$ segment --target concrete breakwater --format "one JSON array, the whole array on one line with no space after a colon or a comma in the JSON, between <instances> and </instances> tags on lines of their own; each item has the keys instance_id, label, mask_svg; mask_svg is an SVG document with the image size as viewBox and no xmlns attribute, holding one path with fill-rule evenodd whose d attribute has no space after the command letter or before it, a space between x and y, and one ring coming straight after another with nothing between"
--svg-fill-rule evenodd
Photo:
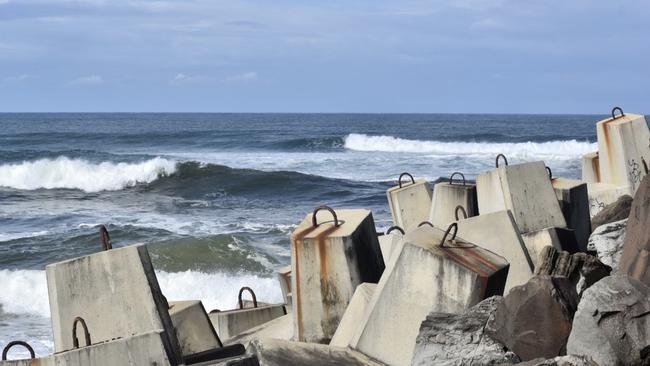
<instances>
[{"instance_id":1,"label":"concrete breakwater","mask_svg":"<svg viewBox=\"0 0 650 366\"><path fill-rule=\"evenodd\" d=\"M38 359L5 361L14 347L29 347L20 341L6 345L0 365L490 365L647 365L650 361L650 180L646 163L650 157L650 134L644 117L614 109L611 118L596 123L599 150L583 159L583 181L560 179L542 162L511 164L504 155L496 156L495 168L480 174L476 182L467 182L461 174L451 174L449 182L432 185L407 173L400 175L397 186L386 191L395 226L385 234L377 234L372 212L362 209L337 209L321 205L307 215L291 236L292 266L279 270L278 279L283 292L284 304L258 303L252 287L241 291L237 309L220 309L208 313L199 299L166 299L160 289L146 246L138 245L113 249L107 231L102 231L103 251L46 266L55 353ZM618 198L627 194L635 198L627 203L629 215L624 242L612 242L591 229L592 220L604 226L621 218L611 210L624 210ZM620 251L616 269L600 262L599 254ZM616 220L602 219L605 213Z\"/></svg>"}]
</instances>

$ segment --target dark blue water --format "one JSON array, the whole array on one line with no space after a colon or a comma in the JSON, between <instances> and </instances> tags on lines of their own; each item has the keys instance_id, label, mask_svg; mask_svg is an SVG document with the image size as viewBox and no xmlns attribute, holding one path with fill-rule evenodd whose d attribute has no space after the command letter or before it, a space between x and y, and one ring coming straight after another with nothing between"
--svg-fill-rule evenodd
<instances>
[{"instance_id":1,"label":"dark blue water","mask_svg":"<svg viewBox=\"0 0 650 366\"><path fill-rule=\"evenodd\" d=\"M388 115L356 114L0 114L0 287L0 343L18 336L33 340L41 354L51 349L44 265L99 250L98 224L106 224L116 247L144 241L148 244L165 294L170 298L201 298L209 306L230 307L224 297L234 297L239 286L253 282L263 299L278 300L280 291L269 276L274 269L289 262L289 235L293 227L317 205L328 204L334 207L360 207L372 209L379 230L390 225L385 192L403 170L432 181L459 170L471 178L494 165L494 156L503 152L511 163L543 159L557 176L580 177L580 156L595 149L595 122L606 116L518 115Z\"/></svg>"}]
</instances>

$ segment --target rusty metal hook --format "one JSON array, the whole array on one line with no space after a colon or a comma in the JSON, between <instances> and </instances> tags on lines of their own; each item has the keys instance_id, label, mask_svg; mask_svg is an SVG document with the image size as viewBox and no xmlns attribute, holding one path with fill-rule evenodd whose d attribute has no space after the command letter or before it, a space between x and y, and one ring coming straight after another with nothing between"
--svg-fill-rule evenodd
<instances>
[{"instance_id":1,"label":"rusty metal hook","mask_svg":"<svg viewBox=\"0 0 650 366\"><path fill-rule=\"evenodd\" d=\"M80 317L76 317L74 320L72 329L73 343L74 348L79 348L79 341L76 334L77 324L77 323L81 323L82 327L83 327L86 346L87 347L91 345L91 339L86 323L84 319Z\"/></svg>"},{"instance_id":2,"label":"rusty metal hook","mask_svg":"<svg viewBox=\"0 0 650 366\"><path fill-rule=\"evenodd\" d=\"M391 233L391 232L395 230L399 231L403 236L405 233L405 232L401 227L397 226L391 226L391 227L387 229L386 234L387 235Z\"/></svg>"},{"instance_id":3,"label":"rusty metal hook","mask_svg":"<svg viewBox=\"0 0 650 366\"><path fill-rule=\"evenodd\" d=\"M450 176L450 180L449 184L452 185L453 185L453 177L456 175L460 175L462 178L462 185L465 186L466 184L466 180L464 174L460 172L455 172Z\"/></svg>"},{"instance_id":4,"label":"rusty metal hook","mask_svg":"<svg viewBox=\"0 0 650 366\"><path fill-rule=\"evenodd\" d=\"M430 222L428 221L424 221L420 223L419 222L418 227L423 227L421 226L427 225L433 227L435 226Z\"/></svg>"},{"instance_id":5,"label":"rusty metal hook","mask_svg":"<svg viewBox=\"0 0 650 366\"><path fill-rule=\"evenodd\" d=\"M455 209L455 218L457 222L459 219L459 212L460 210L463 214L465 220L468 216L467 213L465 209L462 205L458 205Z\"/></svg>"},{"instance_id":6,"label":"rusty metal hook","mask_svg":"<svg viewBox=\"0 0 650 366\"><path fill-rule=\"evenodd\" d=\"M552 180L553 178L553 176L552 171L550 167L547 166L545 167L548 173L549 179Z\"/></svg>"},{"instance_id":7,"label":"rusty metal hook","mask_svg":"<svg viewBox=\"0 0 650 366\"><path fill-rule=\"evenodd\" d=\"M334 210L330 207L325 205L322 205L318 207L313 211L312 220L312 226L314 227L318 226L316 215L318 211L322 210L326 210L330 212L334 218L334 222L336 227L340 226L337 216Z\"/></svg>"},{"instance_id":8,"label":"rusty metal hook","mask_svg":"<svg viewBox=\"0 0 650 366\"><path fill-rule=\"evenodd\" d=\"M620 117L624 117L625 115L623 111L620 107L614 107L612 110L611 115L613 120ZM620 116L618 117L616 117L615 112L618 111L620 112Z\"/></svg>"},{"instance_id":9,"label":"rusty metal hook","mask_svg":"<svg viewBox=\"0 0 650 366\"><path fill-rule=\"evenodd\" d=\"M448 240L452 241L455 240L456 234L457 234L458 226L455 222L449 225L449 226L445 232L443 237L440 243L440 247L444 247L444 242L445 244L446 239L452 228L454 229L453 235L452 235L451 239Z\"/></svg>"},{"instance_id":10,"label":"rusty metal hook","mask_svg":"<svg viewBox=\"0 0 650 366\"><path fill-rule=\"evenodd\" d=\"M249 287L242 287L239 292L238 298L239 308L242 309L244 308L242 297L244 291L248 291L252 296L253 303L253 307L256 308L258 307L257 299L255 294L253 290Z\"/></svg>"},{"instance_id":11,"label":"rusty metal hook","mask_svg":"<svg viewBox=\"0 0 650 366\"><path fill-rule=\"evenodd\" d=\"M108 231L104 225L101 225L99 229L101 238L102 245L102 249L105 251L112 249L112 245Z\"/></svg>"},{"instance_id":12,"label":"rusty metal hook","mask_svg":"<svg viewBox=\"0 0 650 366\"><path fill-rule=\"evenodd\" d=\"M10 349L15 346L19 345L24 347L29 351L31 359L35 359L35 353L33 349L27 342L21 341L12 341L6 345L2 352L2 361L6 361L7 359L7 355Z\"/></svg>"},{"instance_id":13,"label":"rusty metal hook","mask_svg":"<svg viewBox=\"0 0 650 366\"><path fill-rule=\"evenodd\" d=\"M495 163L497 169L499 166L499 158L503 158L506 167L507 165L508 167L508 163L507 159L504 154L499 154L496 156Z\"/></svg>"},{"instance_id":14,"label":"rusty metal hook","mask_svg":"<svg viewBox=\"0 0 650 366\"><path fill-rule=\"evenodd\" d=\"M415 182L414 178L413 177L410 173L406 172L405 172L401 174L398 179L399 188L402 188L402 179L405 175L406 176L410 177L411 181L411 184L414 184Z\"/></svg>"}]
</instances>

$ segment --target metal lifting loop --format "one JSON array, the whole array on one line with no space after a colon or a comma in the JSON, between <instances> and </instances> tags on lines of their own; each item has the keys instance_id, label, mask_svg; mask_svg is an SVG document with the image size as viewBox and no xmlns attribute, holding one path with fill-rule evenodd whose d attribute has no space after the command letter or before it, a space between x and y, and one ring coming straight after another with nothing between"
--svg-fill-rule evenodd
<instances>
[{"instance_id":1,"label":"metal lifting loop","mask_svg":"<svg viewBox=\"0 0 650 366\"><path fill-rule=\"evenodd\" d=\"M503 158L503 160L505 164L505 166L508 166L508 162L506 156L502 154L498 154L495 161L495 164L498 169L499 165L499 158Z\"/></svg>"},{"instance_id":2,"label":"metal lifting loop","mask_svg":"<svg viewBox=\"0 0 650 366\"><path fill-rule=\"evenodd\" d=\"M101 239L102 245L102 249L105 251L112 249L112 245L108 231L104 225L101 225L99 230L100 232Z\"/></svg>"},{"instance_id":3,"label":"metal lifting loop","mask_svg":"<svg viewBox=\"0 0 650 366\"><path fill-rule=\"evenodd\" d=\"M399 188L402 188L402 179L404 176L408 176L411 180L411 184L414 184L415 182L414 178L413 177L410 173L406 172L405 172L401 174L398 179Z\"/></svg>"},{"instance_id":4,"label":"metal lifting loop","mask_svg":"<svg viewBox=\"0 0 650 366\"><path fill-rule=\"evenodd\" d=\"M35 353L32 347L27 343L23 341L13 341L9 343L8 343L2 352L2 361L6 361L7 359L7 355L10 349L15 346L19 345L24 347L29 351L31 359L35 359Z\"/></svg>"},{"instance_id":5,"label":"metal lifting loop","mask_svg":"<svg viewBox=\"0 0 650 366\"><path fill-rule=\"evenodd\" d=\"M611 115L612 119L615 119L620 117L624 117L625 115L623 111L620 107L614 107L612 110ZM618 111L620 112L620 116L618 117L616 117L615 112Z\"/></svg>"},{"instance_id":6,"label":"metal lifting loop","mask_svg":"<svg viewBox=\"0 0 650 366\"><path fill-rule=\"evenodd\" d=\"M390 234L392 231L396 230L400 232L403 236L405 233L405 232L401 227L397 226L392 226L386 231L386 235Z\"/></svg>"},{"instance_id":7,"label":"metal lifting loop","mask_svg":"<svg viewBox=\"0 0 650 366\"><path fill-rule=\"evenodd\" d=\"M648 165L643 157L640 159L642 160L642 164L644 168L644 171L646 175L649 173L649 169Z\"/></svg>"},{"instance_id":8,"label":"metal lifting loop","mask_svg":"<svg viewBox=\"0 0 650 366\"><path fill-rule=\"evenodd\" d=\"M444 247L444 243L446 242L446 239L452 228L454 229L454 231L452 237L448 240L452 241L455 240L456 235L457 233L458 227L457 223L451 223L445 232L443 237L440 243L440 247Z\"/></svg>"},{"instance_id":9,"label":"metal lifting loop","mask_svg":"<svg viewBox=\"0 0 650 366\"><path fill-rule=\"evenodd\" d=\"M547 166L545 167L548 173L549 179L551 179L552 181L553 177L552 171L550 167Z\"/></svg>"},{"instance_id":10,"label":"metal lifting loop","mask_svg":"<svg viewBox=\"0 0 650 366\"><path fill-rule=\"evenodd\" d=\"M336 227L340 226L337 216L334 210L328 206L324 205L317 207L313 212L312 219L312 223L313 227L319 226L318 225L316 215L318 211L322 210L326 210L330 212L334 218L334 222Z\"/></svg>"},{"instance_id":11,"label":"metal lifting loop","mask_svg":"<svg viewBox=\"0 0 650 366\"><path fill-rule=\"evenodd\" d=\"M457 222L459 219L459 211L462 212L463 216L464 220L465 219L468 217L467 213L465 209L462 205L458 205L455 209L455 218Z\"/></svg>"},{"instance_id":12,"label":"metal lifting loop","mask_svg":"<svg viewBox=\"0 0 650 366\"><path fill-rule=\"evenodd\" d=\"M253 290L249 287L242 287L239 292L238 297L239 308L242 309L244 308L242 297L242 295L244 291L248 291L252 296L253 303L253 307L256 308L258 307L257 299L255 294Z\"/></svg>"},{"instance_id":13,"label":"metal lifting loop","mask_svg":"<svg viewBox=\"0 0 650 366\"><path fill-rule=\"evenodd\" d=\"M76 317L74 320L72 329L73 343L74 348L79 348L79 341L76 334L77 324L77 323L81 323L82 327L83 327L86 346L87 347L91 345L91 339L86 323L84 319L80 317Z\"/></svg>"},{"instance_id":14,"label":"metal lifting loop","mask_svg":"<svg viewBox=\"0 0 650 366\"><path fill-rule=\"evenodd\" d=\"M462 178L462 185L465 186L466 184L466 180L464 174L460 172L455 172L450 176L450 180L449 184L452 185L453 183L453 177L456 175L460 175Z\"/></svg>"},{"instance_id":15,"label":"metal lifting loop","mask_svg":"<svg viewBox=\"0 0 650 366\"><path fill-rule=\"evenodd\" d=\"M419 224L418 223L418 227L423 227L421 226L427 225L433 227L435 226L430 222L428 221L424 221Z\"/></svg>"}]
</instances>

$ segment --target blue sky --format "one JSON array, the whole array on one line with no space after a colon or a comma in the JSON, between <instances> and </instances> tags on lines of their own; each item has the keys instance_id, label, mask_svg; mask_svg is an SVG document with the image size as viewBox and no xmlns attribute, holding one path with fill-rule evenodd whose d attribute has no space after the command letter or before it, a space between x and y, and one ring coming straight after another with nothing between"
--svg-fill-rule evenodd
<instances>
[{"instance_id":1,"label":"blue sky","mask_svg":"<svg viewBox=\"0 0 650 366\"><path fill-rule=\"evenodd\" d=\"M0 0L0 111L73 111L338 112L607 113L613 105L621 105L627 112L650 113L650 0L521 0L353 1L119 0Z\"/></svg>"}]
</instances>

